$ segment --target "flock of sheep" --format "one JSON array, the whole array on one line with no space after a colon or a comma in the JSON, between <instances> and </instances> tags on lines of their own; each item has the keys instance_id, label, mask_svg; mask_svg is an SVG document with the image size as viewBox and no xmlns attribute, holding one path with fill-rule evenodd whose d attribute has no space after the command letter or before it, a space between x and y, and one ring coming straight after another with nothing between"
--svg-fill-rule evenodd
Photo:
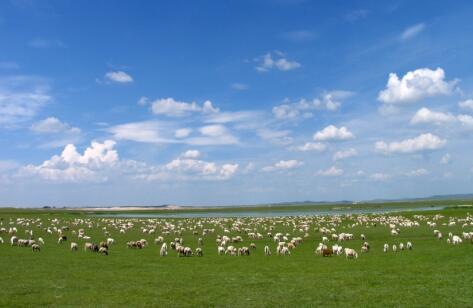
<instances>
[{"instance_id":1,"label":"flock of sheep","mask_svg":"<svg viewBox=\"0 0 473 308\"><path fill-rule=\"evenodd\" d=\"M367 229L376 228L386 231L386 236L397 244L385 243L382 248L385 253L391 250L395 252L414 249L411 241L404 243L396 240L403 229L424 226L431 228L434 236L439 240L443 240L443 234L437 229L461 226L463 231L461 235L449 233L446 242L452 245L459 245L466 241L473 243L473 232L469 231L473 225L473 217L469 213L464 217L445 217L439 214L433 216L415 215L410 218L399 215L364 215L276 217L268 218L206 218L184 219L133 219L89 218L62 219L56 218L0 218L0 244L4 244L3 236L10 236L10 246L29 247L35 252L41 251L42 247L46 247L44 238L53 239L58 246L68 242L71 251L76 252L82 247L86 251L107 255L114 245L126 245L130 249L142 249L149 246L148 241L160 246L159 255L165 257L172 251L179 257L203 256L204 239L211 236L215 238L216 253L220 255L237 256L248 256L256 251L258 241L264 245L263 252L265 256L271 256L273 251L280 256L288 256L300 245L306 242L315 244L315 254L324 257L345 255L347 259L358 259L358 253L368 253L371 248L367 236L361 233L357 235L350 231L358 230L362 227ZM136 235L142 233L141 239L119 243L112 237L123 238L130 234ZM192 234L196 248L184 244L184 234ZM352 246L352 241L356 238L362 240L363 244L358 249Z\"/></svg>"}]
</instances>

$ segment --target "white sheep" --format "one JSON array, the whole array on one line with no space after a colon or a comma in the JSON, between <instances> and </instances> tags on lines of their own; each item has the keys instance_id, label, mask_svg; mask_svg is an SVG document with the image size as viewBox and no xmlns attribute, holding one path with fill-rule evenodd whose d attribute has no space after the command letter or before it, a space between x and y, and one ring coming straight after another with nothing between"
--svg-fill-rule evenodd
<instances>
[{"instance_id":1,"label":"white sheep","mask_svg":"<svg viewBox=\"0 0 473 308\"><path fill-rule=\"evenodd\" d=\"M406 245L406 246L408 250L412 250L413 246L411 242L409 240Z\"/></svg>"},{"instance_id":2,"label":"white sheep","mask_svg":"<svg viewBox=\"0 0 473 308\"><path fill-rule=\"evenodd\" d=\"M264 248L264 252L265 256L269 256L271 255L271 251L269 247L269 246L266 245Z\"/></svg>"},{"instance_id":3,"label":"white sheep","mask_svg":"<svg viewBox=\"0 0 473 308\"><path fill-rule=\"evenodd\" d=\"M71 251L77 251L78 249L78 244L74 242L71 242L70 247Z\"/></svg>"},{"instance_id":4,"label":"white sheep","mask_svg":"<svg viewBox=\"0 0 473 308\"><path fill-rule=\"evenodd\" d=\"M163 243L160 249L160 256L166 256L168 253L168 247L166 243Z\"/></svg>"},{"instance_id":5,"label":"white sheep","mask_svg":"<svg viewBox=\"0 0 473 308\"><path fill-rule=\"evenodd\" d=\"M397 252L397 247L394 243L392 246L392 248L393 252Z\"/></svg>"},{"instance_id":6,"label":"white sheep","mask_svg":"<svg viewBox=\"0 0 473 308\"><path fill-rule=\"evenodd\" d=\"M383 249L383 250L385 253L388 252L389 248L389 245L386 243L385 242Z\"/></svg>"},{"instance_id":7,"label":"white sheep","mask_svg":"<svg viewBox=\"0 0 473 308\"><path fill-rule=\"evenodd\" d=\"M349 258L353 258L357 259L358 257L358 256L357 252L353 249L349 248L345 248L345 254L347 259Z\"/></svg>"}]
</instances>

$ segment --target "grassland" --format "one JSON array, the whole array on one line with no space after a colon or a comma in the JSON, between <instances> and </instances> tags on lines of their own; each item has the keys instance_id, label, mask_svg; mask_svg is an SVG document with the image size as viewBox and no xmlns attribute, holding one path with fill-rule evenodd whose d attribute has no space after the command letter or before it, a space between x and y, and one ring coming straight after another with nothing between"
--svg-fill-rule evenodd
<instances>
[{"instance_id":1,"label":"grassland","mask_svg":"<svg viewBox=\"0 0 473 308\"><path fill-rule=\"evenodd\" d=\"M419 307L473 307L473 245L467 242L456 247L434 238L432 229L422 222L420 227L402 228L399 237L392 237L387 226L347 228L354 221L346 220L336 228L338 232L348 231L355 234L356 239L342 244L359 250L362 244L359 234L364 233L372 248L370 252L362 255L356 260L348 260L344 257L321 258L313 253L322 235L311 228L308 238L292 251L292 255L284 257L274 255L274 241L266 237L262 240L248 240L244 235L244 245L248 246L251 241L257 243L257 249L248 257L217 256L215 240L217 234L224 234L218 228L214 235L204 236L203 257L177 257L173 251L166 257L159 257L159 247L152 243L156 235L144 235L138 227L145 219L135 220L136 226L124 235L112 230L112 237L118 242L111 247L109 257L81 250L75 253L69 251L69 244L57 245L57 235L49 235L40 228L32 227L36 236L42 236L46 242L40 253L32 253L31 248L11 247L8 242L9 235L0 234L6 241L0 248L0 305L8 307L45 305L52 306L148 306L207 307L254 306L258 307L291 306L336 306L389 307L396 306ZM61 219L61 225L78 218L90 218L87 213L56 210L21 210L5 209L0 211L3 227L19 217L40 218L45 227L52 218ZM473 209L463 208L451 208L445 210L419 213L429 217L440 213L446 217L441 222L447 222L449 217L465 217ZM409 241L415 245L412 251L382 253L382 247L386 241L391 244ZM97 225L85 232L96 242L105 239L102 229L103 223L97 218L91 218ZM449 226L438 225L438 229L446 235L450 232L461 235L461 231L473 231L473 226L462 228L461 224ZM127 249L125 242L146 237L151 245L141 250ZM195 248L198 238L188 229L182 235L185 244ZM277 224L274 232L297 234L291 225ZM165 219L174 224L194 225L198 220ZM264 257L263 248L266 244L273 248L273 256ZM259 224L258 231L266 235L265 224ZM405 212L403 216L411 219L416 212ZM19 226L18 235L24 236L24 228ZM245 224L251 224L251 219L240 219ZM176 236L165 236L168 242ZM203 227L212 227L207 220ZM79 241L69 234L70 240ZM225 223L230 225L234 218Z\"/></svg>"}]
</instances>

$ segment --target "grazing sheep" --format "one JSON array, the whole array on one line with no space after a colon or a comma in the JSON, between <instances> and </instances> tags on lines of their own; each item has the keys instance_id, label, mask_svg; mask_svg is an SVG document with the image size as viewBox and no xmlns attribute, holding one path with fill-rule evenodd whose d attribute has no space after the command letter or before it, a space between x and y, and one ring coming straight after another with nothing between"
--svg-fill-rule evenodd
<instances>
[{"instance_id":1,"label":"grazing sheep","mask_svg":"<svg viewBox=\"0 0 473 308\"><path fill-rule=\"evenodd\" d=\"M101 255L108 255L108 249L105 247L100 247L98 251Z\"/></svg>"},{"instance_id":2,"label":"grazing sheep","mask_svg":"<svg viewBox=\"0 0 473 308\"><path fill-rule=\"evenodd\" d=\"M269 256L271 255L271 251L269 247L269 246L266 245L264 248L264 252L265 256Z\"/></svg>"},{"instance_id":3,"label":"grazing sheep","mask_svg":"<svg viewBox=\"0 0 473 308\"><path fill-rule=\"evenodd\" d=\"M218 255L225 254L225 248L221 246L218 246L217 249Z\"/></svg>"},{"instance_id":4,"label":"grazing sheep","mask_svg":"<svg viewBox=\"0 0 473 308\"><path fill-rule=\"evenodd\" d=\"M196 255L196 256L201 257L203 256L203 252L201 248L200 247L195 249L197 250L195 251Z\"/></svg>"},{"instance_id":5,"label":"grazing sheep","mask_svg":"<svg viewBox=\"0 0 473 308\"><path fill-rule=\"evenodd\" d=\"M112 238L107 238L107 245L113 245L115 242L116 241Z\"/></svg>"},{"instance_id":6,"label":"grazing sheep","mask_svg":"<svg viewBox=\"0 0 473 308\"><path fill-rule=\"evenodd\" d=\"M1 236L0 238L0 244L3 244L4 242L3 238Z\"/></svg>"},{"instance_id":7,"label":"grazing sheep","mask_svg":"<svg viewBox=\"0 0 473 308\"><path fill-rule=\"evenodd\" d=\"M11 246L18 246L18 242L19 240L16 236L12 236L10 240L11 244Z\"/></svg>"},{"instance_id":8,"label":"grazing sheep","mask_svg":"<svg viewBox=\"0 0 473 308\"><path fill-rule=\"evenodd\" d=\"M74 242L71 242L70 247L71 251L77 251L78 249L78 244Z\"/></svg>"},{"instance_id":9,"label":"grazing sheep","mask_svg":"<svg viewBox=\"0 0 473 308\"><path fill-rule=\"evenodd\" d=\"M41 249L39 245L37 244L33 244L32 246L31 244L32 250L33 251L41 252L40 251Z\"/></svg>"},{"instance_id":10,"label":"grazing sheep","mask_svg":"<svg viewBox=\"0 0 473 308\"><path fill-rule=\"evenodd\" d=\"M38 243L42 245L45 245L44 241L42 237L39 237L38 239Z\"/></svg>"},{"instance_id":11,"label":"grazing sheep","mask_svg":"<svg viewBox=\"0 0 473 308\"><path fill-rule=\"evenodd\" d=\"M349 258L353 258L357 259L358 257L358 256L357 252L353 249L349 248L345 248L345 254L347 259Z\"/></svg>"},{"instance_id":12,"label":"grazing sheep","mask_svg":"<svg viewBox=\"0 0 473 308\"><path fill-rule=\"evenodd\" d=\"M401 242L399 245L399 248L402 252L404 249L404 244Z\"/></svg>"},{"instance_id":13,"label":"grazing sheep","mask_svg":"<svg viewBox=\"0 0 473 308\"><path fill-rule=\"evenodd\" d=\"M364 253L365 253L369 252L369 248L366 246L362 246L361 248L361 252Z\"/></svg>"},{"instance_id":14,"label":"grazing sheep","mask_svg":"<svg viewBox=\"0 0 473 308\"><path fill-rule=\"evenodd\" d=\"M385 242L383 249L383 250L385 253L388 252L389 248L389 245L386 243Z\"/></svg>"},{"instance_id":15,"label":"grazing sheep","mask_svg":"<svg viewBox=\"0 0 473 308\"><path fill-rule=\"evenodd\" d=\"M166 256L168 253L168 248L166 243L163 243L160 250L160 256Z\"/></svg>"},{"instance_id":16,"label":"grazing sheep","mask_svg":"<svg viewBox=\"0 0 473 308\"><path fill-rule=\"evenodd\" d=\"M406 245L406 246L408 250L412 250L413 246L411 242L409 240Z\"/></svg>"},{"instance_id":17,"label":"grazing sheep","mask_svg":"<svg viewBox=\"0 0 473 308\"><path fill-rule=\"evenodd\" d=\"M250 248L252 249L256 249L256 244L254 243L250 243Z\"/></svg>"},{"instance_id":18,"label":"grazing sheep","mask_svg":"<svg viewBox=\"0 0 473 308\"><path fill-rule=\"evenodd\" d=\"M362 240L365 240L366 238L367 237L363 234L360 235L360 236Z\"/></svg>"},{"instance_id":19,"label":"grazing sheep","mask_svg":"<svg viewBox=\"0 0 473 308\"><path fill-rule=\"evenodd\" d=\"M397 252L397 247L394 243L392 246L392 248L393 252Z\"/></svg>"},{"instance_id":20,"label":"grazing sheep","mask_svg":"<svg viewBox=\"0 0 473 308\"><path fill-rule=\"evenodd\" d=\"M459 236L455 235L453 236L452 237L452 243L453 245L457 245L462 243L462 239Z\"/></svg>"},{"instance_id":21,"label":"grazing sheep","mask_svg":"<svg viewBox=\"0 0 473 308\"><path fill-rule=\"evenodd\" d=\"M322 257L329 257L333 255L333 250L329 248L325 248L327 249L323 249L322 252Z\"/></svg>"},{"instance_id":22,"label":"grazing sheep","mask_svg":"<svg viewBox=\"0 0 473 308\"><path fill-rule=\"evenodd\" d=\"M438 240L441 240L443 237L442 233L438 232L437 236Z\"/></svg>"}]
</instances>

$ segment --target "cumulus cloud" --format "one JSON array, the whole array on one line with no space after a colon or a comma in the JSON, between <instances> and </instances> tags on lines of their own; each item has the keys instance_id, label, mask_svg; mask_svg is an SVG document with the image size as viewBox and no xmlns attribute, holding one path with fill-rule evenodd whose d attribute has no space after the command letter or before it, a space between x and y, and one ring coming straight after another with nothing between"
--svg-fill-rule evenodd
<instances>
[{"instance_id":1,"label":"cumulus cloud","mask_svg":"<svg viewBox=\"0 0 473 308\"><path fill-rule=\"evenodd\" d=\"M61 121L55 117L49 117L45 119L32 124L31 129L33 132L40 133L67 133L76 134L80 133L80 129L76 127L72 127L67 123Z\"/></svg>"},{"instance_id":2,"label":"cumulus cloud","mask_svg":"<svg viewBox=\"0 0 473 308\"><path fill-rule=\"evenodd\" d=\"M312 112L319 110L335 111L339 109L341 105L343 100L353 95L353 92L340 90L335 90L333 91L325 92L317 98L311 100L303 99L296 102L291 103L288 99L283 104L273 107L272 111L274 116L278 119L286 120L295 119L301 117L307 118L313 116Z\"/></svg>"},{"instance_id":3,"label":"cumulus cloud","mask_svg":"<svg viewBox=\"0 0 473 308\"><path fill-rule=\"evenodd\" d=\"M301 64L295 61L289 60L285 58L283 54L277 51L274 59L272 53L268 53L262 56L255 59L257 63L256 70L260 72L266 72L270 70L275 69L282 71L287 71L299 68Z\"/></svg>"},{"instance_id":4,"label":"cumulus cloud","mask_svg":"<svg viewBox=\"0 0 473 308\"><path fill-rule=\"evenodd\" d=\"M338 128L337 127L333 125L329 125L322 130L317 132L313 135L313 139L316 141L328 141L347 140L352 139L354 138L354 134L348 130L345 126Z\"/></svg>"},{"instance_id":5,"label":"cumulus cloud","mask_svg":"<svg viewBox=\"0 0 473 308\"><path fill-rule=\"evenodd\" d=\"M467 99L469 100L465 100L458 103L460 104L458 104L460 108L465 109L471 111L473 111L473 99Z\"/></svg>"},{"instance_id":6,"label":"cumulus cloud","mask_svg":"<svg viewBox=\"0 0 473 308\"><path fill-rule=\"evenodd\" d=\"M297 151L305 152L310 151L317 151L321 152L326 150L327 146L323 143L317 142L308 142L300 146L291 147L290 150Z\"/></svg>"},{"instance_id":7,"label":"cumulus cloud","mask_svg":"<svg viewBox=\"0 0 473 308\"><path fill-rule=\"evenodd\" d=\"M200 106L195 102L187 102L177 101L172 98L163 98L155 101L151 103L151 110L153 114L158 115L163 115L171 117L180 117L188 115L195 112L199 112L208 114L211 113L215 113L219 112L219 109L213 106L211 101L208 100L204 102L202 106Z\"/></svg>"},{"instance_id":8,"label":"cumulus cloud","mask_svg":"<svg viewBox=\"0 0 473 308\"><path fill-rule=\"evenodd\" d=\"M93 142L81 155L73 144L68 144L60 155L55 155L48 160L39 165L28 165L20 169L20 174L25 175L36 175L46 180L64 182L76 182L85 181L100 182L108 180L107 176L101 170L111 167L117 163L119 159L117 151L114 148L115 142L111 140L107 140L102 143L98 142Z\"/></svg>"},{"instance_id":9,"label":"cumulus cloud","mask_svg":"<svg viewBox=\"0 0 473 308\"><path fill-rule=\"evenodd\" d=\"M435 71L428 68L422 68L414 71L409 71L400 79L395 73L391 73L390 75L385 89L380 92L379 91L378 100L387 104L402 104L415 102L428 97L451 94L454 89L457 82L456 80L450 81L445 81L445 74L443 68L437 68Z\"/></svg>"},{"instance_id":10,"label":"cumulus cloud","mask_svg":"<svg viewBox=\"0 0 473 308\"><path fill-rule=\"evenodd\" d=\"M424 108L419 109L412 118L411 120L411 124L419 124L424 123L431 124L438 124L436 125L444 124L452 122L456 120L455 116L449 113L436 112L424 107Z\"/></svg>"},{"instance_id":11,"label":"cumulus cloud","mask_svg":"<svg viewBox=\"0 0 473 308\"><path fill-rule=\"evenodd\" d=\"M436 150L444 147L447 142L446 140L439 137L430 133L426 133L418 136L414 138L408 139L402 141L398 141L387 143L383 141L379 141L375 143L375 151L385 154L398 153L412 153L428 151Z\"/></svg>"},{"instance_id":12,"label":"cumulus cloud","mask_svg":"<svg viewBox=\"0 0 473 308\"><path fill-rule=\"evenodd\" d=\"M319 170L317 174L321 176L332 177L340 176L343 175L344 171L343 170L338 168L334 166L331 167L331 168L324 170Z\"/></svg>"},{"instance_id":13,"label":"cumulus cloud","mask_svg":"<svg viewBox=\"0 0 473 308\"><path fill-rule=\"evenodd\" d=\"M335 161L346 159L357 155L358 153L356 149L352 148L350 148L350 149L338 151L335 153L334 154L332 159Z\"/></svg>"},{"instance_id":14,"label":"cumulus cloud","mask_svg":"<svg viewBox=\"0 0 473 308\"><path fill-rule=\"evenodd\" d=\"M473 128L473 117L469 115L466 115L462 114L457 116L458 121L464 126L468 127L469 128Z\"/></svg>"},{"instance_id":15,"label":"cumulus cloud","mask_svg":"<svg viewBox=\"0 0 473 308\"><path fill-rule=\"evenodd\" d=\"M110 81L108 82L123 83L130 83L134 81L132 77L133 76L131 76L125 72L121 71L110 71L112 72L107 72L105 75L105 80Z\"/></svg>"},{"instance_id":16,"label":"cumulus cloud","mask_svg":"<svg viewBox=\"0 0 473 308\"><path fill-rule=\"evenodd\" d=\"M303 162L296 160L280 160L280 161L276 163L273 165L264 167L262 170L267 172L272 171L283 170L287 170L297 168L303 165Z\"/></svg>"},{"instance_id":17,"label":"cumulus cloud","mask_svg":"<svg viewBox=\"0 0 473 308\"><path fill-rule=\"evenodd\" d=\"M403 40L408 40L420 34L425 28L426 27L424 23L419 23L409 27L403 31L400 38Z\"/></svg>"},{"instance_id":18,"label":"cumulus cloud","mask_svg":"<svg viewBox=\"0 0 473 308\"><path fill-rule=\"evenodd\" d=\"M181 154L181 157L186 158L194 158L192 159L200 157L201 155L200 151L196 150L189 150Z\"/></svg>"},{"instance_id":19,"label":"cumulus cloud","mask_svg":"<svg viewBox=\"0 0 473 308\"><path fill-rule=\"evenodd\" d=\"M227 164L219 165L213 162L208 162L200 160L193 158L180 157L165 165L165 169L176 172L184 178L182 179L191 179L190 176L195 176L202 177L208 179L227 179L233 176L237 172L239 165L237 164Z\"/></svg>"}]
</instances>

